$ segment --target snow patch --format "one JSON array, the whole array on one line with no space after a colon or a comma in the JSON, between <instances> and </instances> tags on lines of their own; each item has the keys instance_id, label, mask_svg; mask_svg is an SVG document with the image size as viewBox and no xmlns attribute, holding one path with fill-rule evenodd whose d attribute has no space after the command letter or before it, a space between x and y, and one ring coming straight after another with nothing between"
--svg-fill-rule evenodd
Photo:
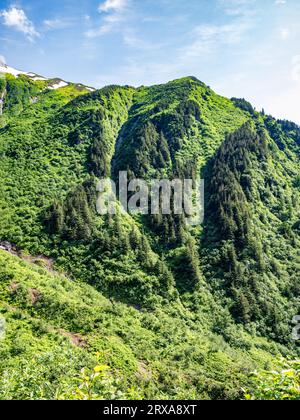
<instances>
[{"instance_id":1,"label":"snow patch","mask_svg":"<svg viewBox=\"0 0 300 420\"><path fill-rule=\"evenodd\" d=\"M37 81L44 81L48 80L48 79L37 74L32 72L27 72L29 73L20 70L14 69L16 68L11 67L0 61L0 73L10 74L16 77L20 76L21 75L25 75L31 78L32 80Z\"/></svg>"},{"instance_id":2,"label":"snow patch","mask_svg":"<svg viewBox=\"0 0 300 420\"><path fill-rule=\"evenodd\" d=\"M4 57L2 60L0 55L0 74L2 73L6 74L10 74L16 77L21 76L19 75L24 75L28 77L34 81L49 81L48 89L53 90L59 89L65 87L69 85L70 84L60 79L52 79L52 83L50 79L42 76L32 72L25 72L14 68L9 66L4 62ZM96 89L82 85L79 85L85 88L90 92L94 92Z\"/></svg>"},{"instance_id":3,"label":"snow patch","mask_svg":"<svg viewBox=\"0 0 300 420\"><path fill-rule=\"evenodd\" d=\"M0 65L0 73L3 73L10 74L16 77L20 75L26 75L26 72L21 71L13 68L1 62Z\"/></svg>"},{"instance_id":4,"label":"snow patch","mask_svg":"<svg viewBox=\"0 0 300 420\"><path fill-rule=\"evenodd\" d=\"M68 83L64 81L63 82L62 80L54 84L48 86L49 89L54 90L68 86Z\"/></svg>"},{"instance_id":5,"label":"snow patch","mask_svg":"<svg viewBox=\"0 0 300 420\"><path fill-rule=\"evenodd\" d=\"M36 81L47 81L48 79L44 77L31 72L25 74L33 80Z\"/></svg>"}]
</instances>

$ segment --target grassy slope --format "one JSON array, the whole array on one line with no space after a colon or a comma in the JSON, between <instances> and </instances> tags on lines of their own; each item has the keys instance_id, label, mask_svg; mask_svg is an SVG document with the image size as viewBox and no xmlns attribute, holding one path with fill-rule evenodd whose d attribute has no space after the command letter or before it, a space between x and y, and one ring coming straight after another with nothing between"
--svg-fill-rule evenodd
<instances>
[{"instance_id":1,"label":"grassy slope","mask_svg":"<svg viewBox=\"0 0 300 420\"><path fill-rule=\"evenodd\" d=\"M204 309L196 314L185 309L179 302L150 312L137 310L117 302L108 300L88 285L72 281L61 275L47 272L43 267L31 264L0 250L0 313L6 320L7 328L5 340L0 341L0 398L56 398L63 395L73 395L82 366L91 368L97 364L96 352L101 352L101 361L109 364L112 376L119 379L119 389L126 394L132 386L140 397L151 398L235 398L243 394L241 387L247 384L246 374L258 367L267 368L272 366L273 358L279 357L280 347L263 339L254 339L232 323L226 330L227 340L211 331L211 318ZM78 334L86 347L77 347L71 342Z\"/></svg>"}]
</instances>

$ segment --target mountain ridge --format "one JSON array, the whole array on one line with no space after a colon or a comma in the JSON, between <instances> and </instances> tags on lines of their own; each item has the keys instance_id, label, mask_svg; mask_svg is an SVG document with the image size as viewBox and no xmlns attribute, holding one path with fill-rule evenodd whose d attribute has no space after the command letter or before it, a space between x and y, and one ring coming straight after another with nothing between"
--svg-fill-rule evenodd
<instances>
[{"instance_id":1,"label":"mountain ridge","mask_svg":"<svg viewBox=\"0 0 300 420\"><path fill-rule=\"evenodd\" d=\"M5 63L0 61L0 74L9 74L13 76L18 77L23 75L28 77L34 81L40 81L49 82L47 86L48 88L53 89L58 89L64 87L65 87L71 83L57 77L50 77L52 78L45 77L33 72L27 72L20 70L14 69L16 68L11 67ZM96 90L94 88L83 85L79 83L76 85L80 85L85 87L89 90L92 91Z\"/></svg>"},{"instance_id":2,"label":"mountain ridge","mask_svg":"<svg viewBox=\"0 0 300 420\"><path fill-rule=\"evenodd\" d=\"M3 264L0 273L2 281L1 306L16 305L26 317L18 321L4 308L10 330L7 341L0 343L0 349L10 362L9 369L0 364L0 369L4 376L20 375L18 361L25 362L26 355L44 357L50 348L47 330L36 327L40 318L46 323L84 337L88 347L79 351L76 366L69 367L65 376L58 373L51 362L44 374L49 378L54 368L56 375L49 397L55 397L58 376L68 389L81 366L93 367L93 352L108 348L111 353L109 360L116 376L121 371L123 393L132 385L145 397L232 399L244 397L242 388L252 387L251 370L276 367L278 358L298 355L297 343L291 343L292 319L300 309L299 269L300 219L299 161L300 155L300 130L296 124L278 120L257 111L245 100L224 98L193 77L178 79L163 85L137 88L113 85L91 92L72 84L53 90L47 89L43 81L35 81L24 75L17 78L7 75L0 83L3 110L0 121L0 239L14 243L24 254L41 255L53 259L55 271L69 274L74 284L63 281L63 296L68 303L67 313L52 280L42 273L33 274L38 268L0 254ZM163 179L204 177L206 187L206 216L202 226L188 227L178 215L158 216L123 215L119 210L115 217L99 216L96 211L96 183L99 178L116 177L119 170L127 170L130 178ZM91 312L85 307L85 326L73 304L81 294L86 300L91 293L94 297ZM98 298L110 307L99 315L107 327L102 335L96 315ZM134 376L140 363L156 378L152 384L145 377L136 381ZM25 333L28 314L31 318L29 331L35 345L31 347ZM22 332L18 345L12 334L17 324ZM35 377L32 367L28 375L44 390L43 381ZM6 395L12 396L17 392L11 381ZM120 325L119 314L123 315L129 326ZM18 281L22 284L17 291L10 286ZM30 393L30 385L24 385L23 395ZM140 331L137 341L133 339L135 331ZM242 368L244 357L247 361L244 373ZM31 296L44 297L33 302ZM55 364L63 367L65 359ZM54 361L60 358L53 352ZM39 346L39 336L44 344Z\"/></svg>"}]
</instances>

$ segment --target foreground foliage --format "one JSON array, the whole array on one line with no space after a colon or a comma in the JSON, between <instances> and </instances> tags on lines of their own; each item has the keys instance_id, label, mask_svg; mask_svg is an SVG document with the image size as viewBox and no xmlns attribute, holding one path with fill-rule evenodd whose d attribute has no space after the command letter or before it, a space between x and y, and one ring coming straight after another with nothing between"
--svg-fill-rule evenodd
<instances>
[{"instance_id":1,"label":"foreground foliage","mask_svg":"<svg viewBox=\"0 0 300 420\"><path fill-rule=\"evenodd\" d=\"M250 394L245 395L247 400L300 400L300 360L288 362L284 361L280 363L281 370L265 371L261 373L253 375L253 383L254 391Z\"/></svg>"}]
</instances>

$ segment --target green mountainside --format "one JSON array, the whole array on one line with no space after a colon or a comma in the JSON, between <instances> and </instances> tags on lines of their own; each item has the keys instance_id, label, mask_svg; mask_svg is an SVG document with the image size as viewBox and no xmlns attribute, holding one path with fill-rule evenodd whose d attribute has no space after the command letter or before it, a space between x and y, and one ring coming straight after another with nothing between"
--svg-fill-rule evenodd
<instances>
[{"instance_id":1,"label":"green mountainside","mask_svg":"<svg viewBox=\"0 0 300 420\"><path fill-rule=\"evenodd\" d=\"M239 399L256 387L251 372L280 367L280 358L298 357L298 346L291 339L294 316L300 314L300 285L298 276L300 265L300 129L296 124L278 120L257 111L245 100L234 98L230 100L217 95L207 86L191 76L162 85L138 88L111 86L93 92L81 85L71 84L52 91L44 81L35 81L24 75L17 78L7 75L0 79L0 97L2 101L0 120L0 308L0 314L6 321L6 335L0 342L0 399L90 399L95 398L122 399ZM202 226L190 227L178 215L158 216L125 215L118 211L116 216L99 216L96 212L96 179L110 177L117 180L119 171L125 171L133 178L153 179L202 177L205 181L205 218Z\"/></svg>"}]
</instances>

